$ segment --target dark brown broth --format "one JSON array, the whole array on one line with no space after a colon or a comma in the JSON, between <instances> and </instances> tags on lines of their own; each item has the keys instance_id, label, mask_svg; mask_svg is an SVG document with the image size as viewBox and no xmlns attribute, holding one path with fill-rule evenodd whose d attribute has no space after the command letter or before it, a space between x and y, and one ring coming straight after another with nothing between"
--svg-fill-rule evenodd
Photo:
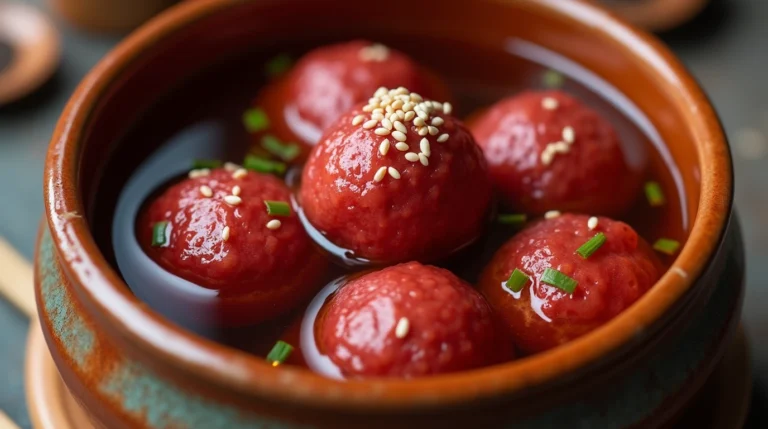
<instances>
[{"instance_id":1,"label":"dark brown broth","mask_svg":"<svg viewBox=\"0 0 768 429\"><path fill-rule=\"evenodd\" d=\"M216 327L216 313L205 308L217 298L215 292L189 284L179 284L177 277L163 270L145 256L136 242L134 229L135 215L145 200L187 172L195 158L220 159L236 162L241 161L251 142L241 123L241 117L265 82L264 63L279 52L255 52L245 60L234 60L215 66L183 83L157 102L126 134L106 166L110 179L100 184L92 211L91 222L101 249L137 295L166 317L177 322L192 309L175 302L161 302L153 297L153 288L176 288L180 294L195 293L194 311L200 314L194 324L184 322L185 326L210 339L264 356L276 339L283 337L298 347L302 308L278 320L255 327L224 329ZM453 91L458 117L464 117L506 96L528 89L542 88L542 75L551 67L566 75L564 90L575 95L598 111L615 126L632 161L641 162L642 152L650 158L645 179L660 182L668 203L659 209L649 207L643 194L638 195L635 207L623 218L651 243L662 236L684 241L688 230L679 176L663 144L641 114L614 89L589 72L557 55L525 42L512 40L507 47L493 49L469 45L455 41L421 40L384 40L392 46L399 47L439 74ZM515 228L493 224L481 240L444 264L469 282L474 282L479 271L498 247L515 232ZM301 353L296 352L289 362L303 364ZM295 57L305 49L292 51Z\"/></svg>"}]
</instances>

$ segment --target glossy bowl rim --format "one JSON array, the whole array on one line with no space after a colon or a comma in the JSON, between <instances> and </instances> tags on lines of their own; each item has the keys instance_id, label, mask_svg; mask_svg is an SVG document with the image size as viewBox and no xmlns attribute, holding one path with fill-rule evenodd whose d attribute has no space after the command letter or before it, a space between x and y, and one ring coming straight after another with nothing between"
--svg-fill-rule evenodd
<instances>
[{"instance_id":1,"label":"glossy bowl rim","mask_svg":"<svg viewBox=\"0 0 768 429\"><path fill-rule=\"evenodd\" d=\"M699 206L689 237L674 263L650 291L631 307L602 327L570 343L531 357L492 367L413 380L390 380L344 381L332 380L299 368L283 367L278 371L253 356L198 337L174 325L140 304L99 250L90 232L78 190L78 173L81 145L92 112L124 69L144 52L170 35L226 8L241 5L246 0L198 0L181 3L158 16L130 35L99 62L83 80L67 104L56 126L47 155L44 182L45 209L49 227L62 264L79 296L131 344L141 350L146 357L170 364L183 373L210 385L256 398L322 407L341 407L405 409L440 404L465 402L512 393L546 383L591 364L627 343L661 317L695 284L719 246L727 224L732 205L733 177L730 154L722 128L712 107L699 86L669 50L659 41L612 16L609 12L584 2L563 2L556 0L490 0L497 3L546 10L548 14L572 21L622 46L628 54L642 59L662 83L675 88L673 105L683 114L698 148L698 159L701 175Z\"/></svg>"}]
</instances>

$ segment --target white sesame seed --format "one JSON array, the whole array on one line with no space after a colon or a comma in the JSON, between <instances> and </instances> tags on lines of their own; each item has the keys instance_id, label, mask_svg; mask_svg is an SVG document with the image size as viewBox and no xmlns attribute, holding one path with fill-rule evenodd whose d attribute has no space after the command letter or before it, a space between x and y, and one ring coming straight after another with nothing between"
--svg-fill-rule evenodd
<instances>
[{"instance_id":1,"label":"white sesame seed","mask_svg":"<svg viewBox=\"0 0 768 429\"><path fill-rule=\"evenodd\" d=\"M425 121L422 117L418 117L413 120L414 125L418 126L419 127L424 126L426 125Z\"/></svg>"},{"instance_id":2,"label":"white sesame seed","mask_svg":"<svg viewBox=\"0 0 768 429\"><path fill-rule=\"evenodd\" d=\"M241 179L247 176L247 170L243 168L239 168L233 172L232 177L234 179Z\"/></svg>"},{"instance_id":3,"label":"white sesame seed","mask_svg":"<svg viewBox=\"0 0 768 429\"><path fill-rule=\"evenodd\" d=\"M371 120L379 121L383 119L384 117L382 113L375 113L371 115Z\"/></svg>"},{"instance_id":4,"label":"white sesame seed","mask_svg":"<svg viewBox=\"0 0 768 429\"><path fill-rule=\"evenodd\" d=\"M425 154L426 156L430 156L431 154L431 149L430 144L427 138L423 138L420 142L420 146L421 152Z\"/></svg>"},{"instance_id":5,"label":"white sesame seed","mask_svg":"<svg viewBox=\"0 0 768 429\"><path fill-rule=\"evenodd\" d=\"M374 177L374 181L376 182L380 182L384 178L387 173L387 167L380 167L377 171Z\"/></svg>"},{"instance_id":6,"label":"white sesame seed","mask_svg":"<svg viewBox=\"0 0 768 429\"><path fill-rule=\"evenodd\" d=\"M404 103L403 107L402 105L402 110L405 112L411 112L414 108L415 104L409 101L409 102Z\"/></svg>"},{"instance_id":7,"label":"white sesame seed","mask_svg":"<svg viewBox=\"0 0 768 429\"><path fill-rule=\"evenodd\" d=\"M388 93L388 89L385 87L383 86L378 88L374 95L378 97L380 97Z\"/></svg>"},{"instance_id":8,"label":"white sesame seed","mask_svg":"<svg viewBox=\"0 0 768 429\"><path fill-rule=\"evenodd\" d=\"M225 226L222 231L222 239L223 241L227 241L230 237L231 231L229 226Z\"/></svg>"},{"instance_id":9,"label":"white sesame seed","mask_svg":"<svg viewBox=\"0 0 768 429\"><path fill-rule=\"evenodd\" d=\"M407 140L407 136L403 133L399 131L395 131L393 132L392 133L392 137L401 142L403 142Z\"/></svg>"},{"instance_id":10,"label":"white sesame seed","mask_svg":"<svg viewBox=\"0 0 768 429\"><path fill-rule=\"evenodd\" d=\"M566 126L562 131L562 135L563 139L565 142L570 144L574 142L575 140L575 133L574 129L570 126Z\"/></svg>"},{"instance_id":11,"label":"white sesame seed","mask_svg":"<svg viewBox=\"0 0 768 429\"><path fill-rule=\"evenodd\" d=\"M366 105L361 109L365 112L372 112L370 111L374 110L375 106L373 106L369 104L370 105Z\"/></svg>"},{"instance_id":12,"label":"white sesame seed","mask_svg":"<svg viewBox=\"0 0 768 429\"><path fill-rule=\"evenodd\" d=\"M429 165L429 161L427 155L423 153L419 153L418 158L422 165L427 166Z\"/></svg>"},{"instance_id":13,"label":"white sesame seed","mask_svg":"<svg viewBox=\"0 0 768 429\"><path fill-rule=\"evenodd\" d=\"M559 103L558 103L557 99L550 97L546 97L542 99L542 107L547 110L554 110L558 107Z\"/></svg>"},{"instance_id":14,"label":"white sesame seed","mask_svg":"<svg viewBox=\"0 0 768 429\"><path fill-rule=\"evenodd\" d=\"M408 335L410 326L409 319L403 317L398 320L395 330L395 334L396 338L401 339L405 338Z\"/></svg>"},{"instance_id":15,"label":"white sesame seed","mask_svg":"<svg viewBox=\"0 0 768 429\"><path fill-rule=\"evenodd\" d=\"M376 135L385 136L390 134L391 132L389 129L385 128L381 127L383 128L378 128L374 131Z\"/></svg>"},{"instance_id":16,"label":"white sesame seed","mask_svg":"<svg viewBox=\"0 0 768 429\"><path fill-rule=\"evenodd\" d=\"M414 101L419 102L423 101L423 98L417 93L414 92L410 93L410 98Z\"/></svg>"},{"instance_id":17,"label":"white sesame seed","mask_svg":"<svg viewBox=\"0 0 768 429\"><path fill-rule=\"evenodd\" d=\"M199 189L200 193L205 197L211 197L213 194L212 190L209 186L203 185L199 187Z\"/></svg>"},{"instance_id":18,"label":"white sesame seed","mask_svg":"<svg viewBox=\"0 0 768 429\"><path fill-rule=\"evenodd\" d=\"M419 155L413 152L409 152L405 154L405 159L411 162L415 162L419 161Z\"/></svg>"},{"instance_id":19,"label":"white sesame seed","mask_svg":"<svg viewBox=\"0 0 768 429\"><path fill-rule=\"evenodd\" d=\"M387 105L385 110L386 110L387 113L390 114L394 112L394 109L390 106L392 105Z\"/></svg>"},{"instance_id":20,"label":"white sesame seed","mask_svg":"<svg viewBox=\"0 0 768 429\"><path fill-rule=\"evenodd\" d=\"M198 169L192 170L188 173L188 177L193 179L196 178L207 176L210 174L210 169L206 168L201 168L203 169Z\"/></svg>"},{"instance_id":21,"label":"white sesame seed","mask_svg":"<svg viewBox=\"0 0 768 429\"><path fill-rule=\"evenodd\" d=\"M408 151L409 149L409 145L406 143L402 142L398 142L395 146L395 148L399 151Z\"/></svg>"},{"instance_id":22,"label":"white sesame seed","mask_svg":"<svg viewBox=\"0 0 768 429\"><path fill-rule=\"evenodd\" d=\"M393 126L392 122L389 119L385 118L381 120L381 122L382 126L388 130L392 130Z\"/></svg>"},{"instance_id":23,"label":"white sesame seed","mask_svg":"<svg viewBox=\"0 0 768 429\"><path fill-rule=\"evenodd\" d=\"M374 96L370 98L369 97L368 104L375 105L379 103L380 103L381 99L380 96L378 96L374 94Z\"/></svg>"},{"instance_id":24,"label":"white sesame seed","mask_svg":"<svg viewBox=\"0 0 768 429\"><path fill-rule=\"evenodd\" d=\"M390 148L390 143L389 139L384 139L381 143L379 147L379 151L382 156L383 154L383 156L387 154Z\"/></svg>"},{"instance_id":25,"label":"white sesame seed","mask_svg":"<svg viewBox=\"0 0 768 429\"><path fill-rule=\"evenodd\" d=\"M224 201L228 204L234 206L239 205L242 201L243 200L239 197L234 195L228 195L224 197Z\"/></svg>"},{"instance_id":26,"label":"white sesame seed","mask_svg":"<svg viewBox=\"0 0 768 429\"><path fill-rule=\"evenodd\" d=\"M397 119L401 121L404 120L405 116L405 112L404 112L401 110L397 110L395 113Z\"/></svg>"},{"instance_id":27,"label":"white sesame seed","mask_svg":"<svg viewBox=\"0 0 768 429\"><path fill-rule=\"evenodd\" d=\"M384 112L385 111L381 108L375 108L373 111L374 114L383 114Z\"/></svg>"},{"instance_id":28,"label":"white sesame seed","mask_svg":"<svg viewBox=\"0 0 768 429\"><path fill-rule=\"evenodd\" d=\"M407 129L403 123L399 121L395 121L394 124L394 128L398 131L402 132L403 133L407 133Z\"/></svg>"},{"instance_id":29,"label":"white sesame seed","mask_svg":"<svg viewBox=\"0 0 768 429\"><path fill-rule=\"evenodd\" d=\"M415 115L416 116L415 112L411 110L412 111L408 111L404 114L404 118L407 122L408 121L414 120Z\"/></svg>"},{"instance_id":30,"label":"white sesame seed","mask_svg":"<svg viewBox=\"0 0 768 429\"><path fill-rule=\"evenodd\" d=\"M365 118L364 115L358 115L354 117L352 121L352 125L355 126L359 125L363 122Z\"/></svg>"},{"instance_id":31,"label":"white sesame seed","mask_svg":"<svg viewBox=\"0 0 768 429\"><path fill-rule=\"evenodd\" d=\"M439 129L433 126L429 126L428 129L428 133L433 136L438 134L439 133Z\"/></svg>"},{"instance_id":32,"label":"white sesame seed","mask_svg":"<svg viewBox=\"0 0 768 429\"><path fill-rule=\"evenodd\" d=\"M234 163L230 162L226 162L223 167L225 171L229 172L233 172L240 168L240 166Z\"/></svg>"},{"instance_id":33,"label":"white sesame seed","mask_svg":"<svg viewBox=\"0 0 768 429\"><path fill-rule=\"evenodd\" d=\"M541 161L543 165L550 165L554 157L554 153L547 147L541 154Z\"/></svg>"},{"instance_id":34,"label":"white sesame seed","mask_svg":"<svg viewBox=\"0 0 768 429\"><path fill-rule=\"evenodd\" d=\"M678 267L673 267L672 266L671 271L676 273L677 274L682 278L687 278L688 276L687 272L684 270Z\"/></svg>"},{"instance_id":35,"label":"white sesame seed","mask_svg":"<svg viewBox=\"0 0 768 429\"><path fill-rule=\"evenodd\" d=\"M556 142L554 143L550 143L548 146L552 152L557 153L568 153L570 149L569 145L567 143L563 142Z\"/></svg>"},{"instance_id":36,"label":"white sesame seed","mask_svg":"<svg viewBox=\"0 0 768 429\"><path fill-rule=\"evenodd\" d=\"M383 97L381 102L380 105L383 109L384 108L391 105L392 101L392 99L388 97Z\"/></svg>"},{"instance_id":37,"label":"white sesame seed","mask_svg":"<svg viewBox=\"0 0 768 429\"><path fill-rule=\"evenodd\" d=\"M422 110L417 110L417 115L421 118L426 121L429 117L428 113Z\"/></svg>"},{"instance_id":38,"label":"white sesame seed","mask_svg":"<svg viewBox=\"0 0 768 429\"><path fill-rule=\"evenodd\" d=\"M404 103L402 100L397 100L392 103L393 110L394 109L400 109L403 107Z\"/></svg>"},{"instance_id":39,"label":"white sesame seed","mask_svg":"<svg viewBox=\"0 0 768 429\"><path fill-rule=\"evenodd\" d=\"M271 230L275 230L281 227L281 221L276 219L274 219L267 222L266 227Z\"/></svg>"},{"instance_id":40,"label":"white sesame seed","mask_svg":"<svg viewBox=\"0 0 768 429\"><path fill-rule=\"evenodd\" d=\"M394 91L395 94L408 94L409 92L405 87L401 86L397 88Z\"/></svg>"},{"instance_id":41,"label":"white sesame seed","mask_svg":"<svg viewBox=\"0 0 768 429\"><path fill-rule=\"evenodd\" d=\"M389 167L388 170L389 175L393 178L396 179L400 179L401 176L398 170L393 167Z\"/></svg>"},{"instance_id":42,"label":"white sesame seed","mask_svg":"<svg viewBox=\"0 0 768 429\"><path fill-rule=\"evenodd\" d=\"M544 214L544 218L547 219L553 219L558 217L562 214L559 211L555 210L550 210Z\"/></svg>"},{"instance_id":43,"label":"white sesame seed","mask_svg":"<svg viewBox=\"0 0 768 429\"><path fill-rule=\"evenodd\" d=\"M597 227L598 223L598 218L593 216L589 218L587 223L588 227L591 230L593 230Z\"/></svg>"},{"instance_id":44,"label":"white sesame seed","mask_svg":"<svg viewBox=\"0 0 768 429\"><path fill-rule=\"evenodd\" d=\"M434 117L431 121L431 125L438 127L444 124L444 120L440 117Z\"/></svg>"},{"instance_id":45,"label":"white sesame seed","mask_svg":"<svg viewBox=\"0 0 768 429\"><path fill-rule=\"evenodd\" d=\"M389 116L389 120L393 123L400 120L401 119L403 119L398 116L398 112L402 112L400 111L398 111L393 113Z\"/></svg>"},{"instance_id":46,"label":"white sesame seed","mask_svg":"<svg viewBox=\"0 0 768 429\"><path fill-rule=\"evenodd\" d=\"M440 135L437 139L437 141L441 143L447 141L449 137L449 135L444 133L445 134Z\"/></svg>"},{"instance_id":47,"label":"white sesame seed","mask_svg":"<svg viewBox=\"0 0 768 429\"><path fill-rule=\"evenodd\" d=\"M452 105L448 102L444 102L443 105L443 112L446 114L450 114L452 110Z\"/></svg>"},{"instance_id":48,"label":"white sesame seed","mask_svg":"<svg viewBox=\"0 0 768 429\"><path fill-rule=\"evenodd\" d=\"M427 127L422 127L418 129L418 134L423 137L424 136L425 136L429 133Z\"/></svg>"},{"instance_id":49,"label":"white sesame seed","mask_svg":"<svg viewBox=\"0 0 768 429\"><path fill-rule=\"evenodd\" d=\"M374 119L371 119L363 124L363 128L365 129L369 129L374 128L377 124L378 121Z\"/></svg>"},{"instance_id":50,"label":"white sesame seed","mask_svg":"<svg viewBox=\"0 0 768 429\"><path fill-rule=\"evenodd\" d=\"M235 196L239 196L241 192L241 187L237 185L233 187L231 193Z\"/></svg>"}]
</instances>

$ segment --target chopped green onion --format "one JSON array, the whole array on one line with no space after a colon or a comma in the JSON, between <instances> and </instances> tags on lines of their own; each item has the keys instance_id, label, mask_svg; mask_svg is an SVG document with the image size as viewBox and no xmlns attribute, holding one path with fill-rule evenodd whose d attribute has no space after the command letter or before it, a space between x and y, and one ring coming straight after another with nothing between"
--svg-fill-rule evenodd
<instances>
[{"instance_id":1,"label":"chopped green onion","mask_svg":"<svg viewBox=\"0 0 768 429\"><path fill-rule=\"evenodd\" d=\"M498 222L502 224L517 225L522 224L526 222L527 218L526 214L502 214L498 216Z\"/></svg>"},{"instance_id":2,"label":"chopped green onion","mask_svg":"<svg viewBox=\"0 0 768 429\"><path fill-rule=\"evenodd\" d=\"M167 243L167 238L166 233L169 222L167 221L162 221L154 224L153 227L152 240L151 245L154 247L164 247Z\"/></svg>"},{"instance_id":3,"label":"chopped green onion","mask_svg":"<svg viewBox=\"0 0 768 429\"><path fill-rule=\"evenodd\" d=\"M272 173L283 174L286 170L286 165L281 162L273 161L252 155L247 155L243 165L246 169L263 173Z\"/></svg>"},{"instance_id":4,"label":"chopped green onion","mask_svg":"<svg viewBox=\"0 0 768 429\"><path fill-rule=\"evenodd\" d=\"M212 169L217 168L222 165L222 161L218 160L197 159L193 161L192 169L205 169L203 168Z\"/></svg>"},{"instance_id":5,"label":"chopped green onion","mask_svg":"<svg viewBox=\"0 0 768 429\"><path fill-rule=\"evenodd\" d=\"M266 65L265 70L267 75L271 77L276 77L284 73L291 68L293 61L291 57L287 54L280 54L269 61Z\"/></svg>"},{"instance_id":6,"label":"chopped green onion","mask_svg":"<svg viewBox=\"0 0 768 429\"><path fill-rule=\"evenodd\" d=\"M269 353L266 358L268 362L271 362L272 366L277 366L285 362L291 354L293 350L293 346L279 339L275 345Z\"/></svg>"},{"instance_id":7,"label":"chopped green onion","mask_svg":"<svg viewBox=\"0 0 768 429\"><path fill-rule=\"evenodd\" d=\"M515 268L506 283L505 286L513 292L517 292L521 291L531 278L519 269Z\"/></svg>"},{"instance_id":8,"label":"chopped green onion","mask_svg":"<svg viewBox=\"0 0 768 429\"><path fill-rule=\"evenodd\" d=\"M660 238L654 243L653 248L658 251L670 255L674 255L677 251L680 245L678 241L671 239L664 238Z\"/></svg>"},{"instance_id":9,"label":"chopped green onion","mask_svg":"<svg viewBox=\"0 0 768 429\"><path fill-rule=\"evenodd\" d=\"M645 191L647 199L649 203L652 207L656 207L664 205L665 201L664 195L660 186L657 182L650 181L645 184Z\"/></svg>"},{"instance_id":10,"label":"chopped green onion","mask_svg":"<svg viewBox=\"0 0 768 429\"><path fill-rule=\"evenodd\" d=\"M266 135L262 138L261 145L265 150L287 162L291 161L299 155L300 149L298 145L291 143L285 144L275 137L271 135Z\"/></svg>"},{"instance_id":11,"label":"chopped green onion","mask_svg":"<svg viewBox=\"0 0 768 429\"><path fill-rule=\"evenodd\" d=\"M589 240L579 247L575 252L585 259L587 259L605 243L606 239L605 233L599 232Z\"/></svg>"},{"instance_id":12,"label":"chopped green onion","mask_svg":"<svg viewBox=\"0 0 768 429\"><path fill-rule=\"evenodd\" d=\"M243 123L247 131L251 133L255 133L266 129L270 127L270 122L267 115L262 109L258 108L253 108L245 111L243 115Z\"/></svg>"},{"instance_id":13,"label":"chopped green onion","mask_svg":"<svg viewBox=\"0 0 768 429\"><path fill-rule=\"evenodd\" d=\"M264 202L267 208L267 212L269 215L280 216L290 216L291 213L290 206L287 202L279 201L275 201L265 200Z\"/></svg>"},{"instance_id":14,"label":"chopped green onion","mask_svg":"<svg viewBox=\"0 0 768 429\"><path fill-rule=\"evenodd\" d=\"M560 73L554 70L549 69L545 72L542 79L543 85L548 88L558 88L562 87L565 81L564 76Z\"/></svg>"},{"instance_id":15,"label":"chopped green onion","mask_svg":"<svg viewBox=\"0 0 768 429\"><path fill-rule=\"evenodd\" d=\"M546 268L541 278L541 282L554 286L570 294L574 291L578 283L577 281L570 277L554 269L550 268Z\"/></svg>"}]
</instances>

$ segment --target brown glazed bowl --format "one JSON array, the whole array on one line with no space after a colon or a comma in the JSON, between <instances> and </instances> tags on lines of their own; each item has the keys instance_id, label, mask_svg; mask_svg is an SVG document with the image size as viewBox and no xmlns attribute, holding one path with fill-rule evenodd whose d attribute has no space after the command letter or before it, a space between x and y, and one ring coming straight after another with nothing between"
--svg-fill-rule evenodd
<instances>
[{"instance_id":1,"label":"brown glazed bowl","mask_svg":"<svg viewBox=\"0 0 768 429\"><path fill-rule=\"evenodd\" d=\"M131 35L96 66L72 96L55 130L47 159L44 185L47 225L41 231L36 260L36 290L42 329L63 381L97 426L112 428L435 428L547 428L572 426L603 428L654 427L666 426L702 384L732 338L740 316L744 266L740 231L732 211L733 180L729 150L713 108L687 71L661 43L594 6L581 2L553 0L489 0L462 2L392 0L385 5L372 2L334 1L197 0L183 3L163 13ZM312 40L317 35L345 38L428 34L498 48L513 38L527 40L564 55L607 80L638 105L662 137L682 175L690 236L671 268L640 301L601 328L573 342L550 351L494 367L410 381L340 381L328 379L300 368L282 367L277 370L258 358L203 339L173 325L136 299L94 241L92 213L96 185L109 176L104 166L120 136L155 100L184 78L228 56L242 54L254 46Z\"/></svg>"}]
</instances>

